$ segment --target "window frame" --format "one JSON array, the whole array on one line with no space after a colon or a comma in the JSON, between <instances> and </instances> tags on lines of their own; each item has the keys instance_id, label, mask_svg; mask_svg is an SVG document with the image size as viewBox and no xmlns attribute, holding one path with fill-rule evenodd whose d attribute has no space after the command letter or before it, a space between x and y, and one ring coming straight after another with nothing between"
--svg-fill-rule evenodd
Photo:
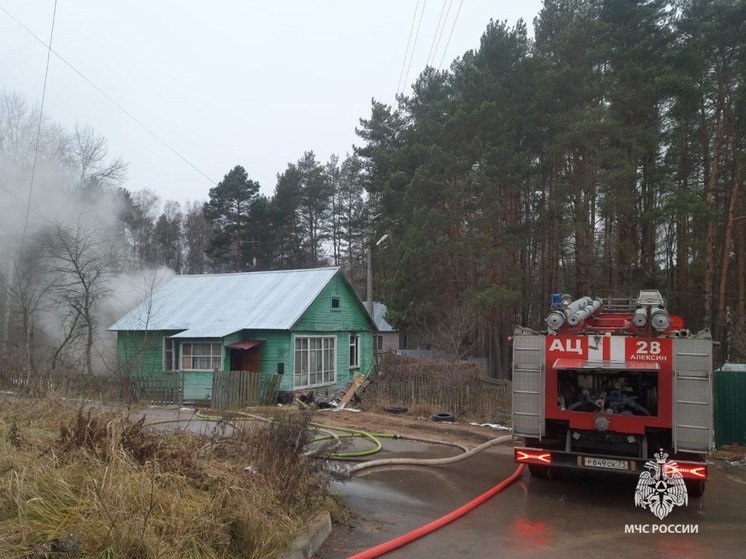
<instances>
[{"instance_id":1,"label":"window frame","mask_svg":"<svg viewBox=\"0 0 746 559\"><path fill-rule=\"evenodd\" d=\"M184 340L179 343L179 371L202 372L212 372L216 370L223 371L225 352L225 348L223 345L222 340L217 339L209 339L205 340ZM213 367L208 369L200 368L186 368L183 366L184 362L184 347L187 345L193 345L195 344L210 344L211 348L209 357L211 361L218 356L213 354L212 350L212 346L216 345L220 345L220 354L219 367ZM191 364L194 364L193 360L195 356L191 354L189 356L192 361ZM198 357L204 358L204 355L199 355Z\"/></svg>"},{"instance_id":2,"label":"window frame","mask_svg":"<svg viewBox=\"0 0 746 559\"><path fill-rule=\"evenodd\" d=\"M293 372L293 385L294 389L301 389L314 388L332 385L336 383L338 378L337 363L338 358L337 351L338 341L336 335L293 335L291 340ZM322 371L314 371L315 375L320 372L322 376L322 382L316 383L310 383L312 373L310 369L312 348L310 346L310 339L321 339L321 349L313 348L314 352L320 350L322 362ZM299 351L303 351L307 352L307 358L308 370L305 374L308 384L298 384L297 355ZM327 371L323 369L324 352L330 350L332 353L332 380L324 380L324 375ZM298 340L309 340L308 346L305 350L296 348ZM328 348L324 347L324 340L332 340L332 347Z\"/></svg>"},{"instance_id":3,"label":"window frame","mask_svg":"<svg viewBox=\"0 0 746 559\"><path fill-rule=\"evenodd\" d=\"M349 369L360 369L360 359L361 355L360 348L360 333L351 333L349 336ZM354 356L354 362L352 361Z\"/></svg>"},{"instance_id":4,"label":"window frame","mask_svg":"<svg viewBox=\"0 0 746 559\"><path fill-rule=\"evenodd\" d=\"M377 353L381 353L383 352L384 344L384 336L381 334L377 334L375 337L376 351Z\"/></svg>"},{"instance_id":5,"label":"window frame","mask_svg":"<svg viewBox=\"0 0 746 559\"><path fill-rule=\"evenodd\" d=\"M171 373L179 371L180 359L180 345L177 340L164 335L163 340L163 348L162 371ZM170 346L170 351L171 355L172 367L169 369L166 364L166 356L169 351L169 344Z\"/></svg>"},{"instance_id":6,"label":"window frame","mask_svg":"<svg viewBox=\"0 0 746 559\"><path fill-rule=\"evenodd\" d=\"M337 295L333 295L331 296L330 307L331 311L337 312L341 311L341 297ZM336 305L335 307L335 303L336 301Z\"/></svg>"}]
</instances>

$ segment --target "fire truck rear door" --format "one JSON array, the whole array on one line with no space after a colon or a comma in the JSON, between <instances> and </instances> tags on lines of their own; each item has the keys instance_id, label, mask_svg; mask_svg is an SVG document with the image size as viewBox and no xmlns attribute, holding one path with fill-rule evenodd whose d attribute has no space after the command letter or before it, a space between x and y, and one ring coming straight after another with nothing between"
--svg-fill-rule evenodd
<instances>
[{"instance_id":1,"label":"fire truck rear door","mask_svg":"<svg viewBox=\"0 0 746 559\"><path fill-rule=\"evenodd\" d=\"M673 447L675 451L708 452L711 448L713 439L712 374L712 341L708 339L687 339L674 339Z\"/></svg>"},{"instance_id":2,"label":"fire truck rear door","mask_svg":"<svg viewBox=\"0 0 746 559\"><path fill-rule=\"evenodd\" d=\"M513 340L513 377L512 381L513 423L513 431L515 435L540 438L545 434L544 408L545 386L545 337L540 335L516 335Z\"/></svg>"}]
</instances>

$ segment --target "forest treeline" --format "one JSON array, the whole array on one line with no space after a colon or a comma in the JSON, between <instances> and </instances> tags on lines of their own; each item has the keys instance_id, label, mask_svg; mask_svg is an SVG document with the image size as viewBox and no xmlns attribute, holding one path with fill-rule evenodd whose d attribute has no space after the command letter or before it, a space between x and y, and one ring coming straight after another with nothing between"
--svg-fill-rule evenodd
<instances>
[{"instance_id":1,"label":"forest treeline","mask_svg":"<svg viewBox=\"0 0 746 559\"><path fill-rule=\"evenodd\" d=\"M672 311L683 316L692 330L708 327L722 344L722 359L746 359L746 205L744 201L744 102L746 2L734 0L545 0L530 37L525 23L489 22L478 47L456 59L446 71L426 67L408 94L398 96L394 106L373 100L370 114L360 120L358 145L342 160L334 156L322 163L310 150L278 174L272 195L262 194L249 169L236 165L209 191L207 202L161 202L152 190L127 190L123 162L107 159L105 142L86 127L68 132L48 123L41 148L48 171L42 178L78 210L65 228L45 217L35 231L50 279L44 297L62 297L57 286L71 260L50 260L70 239L94 237L105 244L111 274L164 265L180 273L230 272L340 265L362 295L365 284L365 252L372 245L376 299L389 305L389 323L422 333L424 340L453 352L489 357L494 375L507 375L510 353L508 338L517 324L541 328L551 293L632 297L642 288L659 288ZM16 96L6 93L0 103L0 185L22 184L31 164L34 111ZM8 290L15 323L25 333L34 321L20 287ZM72 304L68 326L85 324ZM28 335L16 344L28 348ZM96 210L104 203L113 213Z\"/></svg>"},{"instance_id":2,"label":"forest treeline","mask_svg":"<svg viewBox=\"0 0 746 559\"><path fill-rule=\"evenodd\" d=\"M393 320L415 325L441 324L444 331L455 329L475 354L490 356L498 372L508 371L509 347L507 339L516 324L540 327L552 292L609 296L633 296L641 288L659 288L673 311L684 317L690 329L710 328L723 345L722 358L743 360L746 311L746 214L744 204L744 55L746 4L741 1L683 1L547 0L534 23L534 37L530 40L525 26L490 22L478 48L456 60L447 72L427 68L395 108L374 102L371 117L363 121L359 132L365 144L357 151L366 163L368 189L384 219L376 225L390 233L389 247L380 256L378 273Z\"/></svg>"}]
</instances>

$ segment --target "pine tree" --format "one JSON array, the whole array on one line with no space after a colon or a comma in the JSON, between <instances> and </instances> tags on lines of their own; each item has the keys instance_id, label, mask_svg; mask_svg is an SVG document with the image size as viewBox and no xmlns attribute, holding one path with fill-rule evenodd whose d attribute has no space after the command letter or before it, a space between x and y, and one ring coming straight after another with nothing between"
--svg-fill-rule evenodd
<instances>
[{"instance_id":1,"label":"pine tree","mask_svg":"<svg viewBox=\"0 0 746 559\"><path fill-rule=\"evenodd\" d=\"M204 206L204 217L213 228L213 236L208 253L218 270L228 270L236 272L247 271L250 267L254 256L253 241L250 234L251 209L260 187L258 183L248 178L248 174L242 166L238 165L226 174L221 182L209 190L209 200Z\"/></svg>"}]
</instances>

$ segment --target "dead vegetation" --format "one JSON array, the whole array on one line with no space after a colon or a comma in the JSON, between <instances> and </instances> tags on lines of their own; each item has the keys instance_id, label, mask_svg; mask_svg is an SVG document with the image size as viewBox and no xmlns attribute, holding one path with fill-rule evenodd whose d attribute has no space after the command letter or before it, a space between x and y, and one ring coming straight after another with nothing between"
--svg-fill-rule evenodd
<instances>
[{"instance_id":1,"label":"dead vegetation","mask_svg":"<svg viewBox=\"0 0 746 559\"><path fill-rule=\"evenodd\" d=\"M225 438L218 429L212 437L199 436L186 431L157 433L123 415L91 409L72 409L54 400L0 400L0 500L0 557L35 559L43 557L135 559L162 558L265 558L279 552L295 537L307 519L321 508L341 512L341 505L328 494L325 479L317 473L314 461L302 453L309 436L307 416L290 414L270 423L247 422L238 427L235 436Z\"/></svg>"},{"instance_id":2,"label":"dead vegetation","mask_svg":"<svg viewBox=\"0 0 746 559\"><path fill-rule=\"evenodd\" d=\"M732 462L746 461L746 446L738 445L724 445L711 453L710 457L716 460L720 460Z\"/></svg>"},{"instance_id":3,"label":"dead vegetation","mask_svg":"<svg viewBox=\"0 0 746 559\"><path fill-rule=\"evenodd\" d=\"M448 359L426 359L385 354L380 365L381 374L371 382L361 397L360 408L371 411L397 406L407 407L410 414L429 417L434 412L450 412L460 418L476 421L506 423L510 417L510 383L485 379L479 365L473 362Z\"/></svg>"}]
</instances>

